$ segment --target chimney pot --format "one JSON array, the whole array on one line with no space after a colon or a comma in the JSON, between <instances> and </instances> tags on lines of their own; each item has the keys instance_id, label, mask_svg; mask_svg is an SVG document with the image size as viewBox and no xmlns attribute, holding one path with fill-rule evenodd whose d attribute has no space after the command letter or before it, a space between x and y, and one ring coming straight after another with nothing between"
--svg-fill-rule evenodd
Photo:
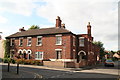
<instances>
[{"instance_id":1,"label":"chimney pot","mask_svg":"<svg viewBox=\"0 0 120 80\"><path fill-rule=\"evenodd\" d=\"M60 27L65 28L65 24L64 23L60 25L62 26Z\"/></svg>"},{"instance_id":2,"label":"chimney pot","mask_svg":"<svg viewBox=\"0 0 120 80\"><path fill-rule=\"evenodd\" d=\"M24 27L23 27L19 29L20 32L25 31Z\"/></svg>"}]
</instances>

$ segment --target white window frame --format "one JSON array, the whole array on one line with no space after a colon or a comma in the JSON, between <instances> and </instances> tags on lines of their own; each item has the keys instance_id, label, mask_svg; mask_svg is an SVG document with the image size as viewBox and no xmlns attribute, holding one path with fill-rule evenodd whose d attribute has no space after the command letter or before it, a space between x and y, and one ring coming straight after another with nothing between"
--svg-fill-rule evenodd
<instances>
[{"instance_id":1,"label":"white window frame","mask_svg":"<svg viewBox=\"0 0 120 80\"><path fill-rule=\"evenodd\" d=\"M38 60L43 60L44 53L42 52L36 52L35 55L35 59ZM42 54L42 57L40 59L40 55ZM37 58L36 56L37 54Z\"/></svg>"},{"instance_id":2,"label":"white window frame","mask_svg":"<svg viewBox=\"0 0 120 80\"><path fill-rule=\"evenodd\" d=\"M37 41L36 46L41 46L42 44L42 36L37 36ZM41 42L40 40L41 44L38 44L38 38L41 38Z\"/></svg>"},{"instance_id":3,"label":"white window frame","mask_svg":"<svg viewBox=\"0 0 120 80\"><path fill-rule=\"evenodd\" d=\"M31 46L32 44L32 37L27 37L27 47L28 46ZM31 44L29 45L28 44L29 43L28 40L31 39Z\"/></svg>"},{"instance_id":4,"label":"white window frame","mask_svg":"<svg viewBox=\"0 0 120 80\"><path fill-rule=\"evenodd\" d=\"M85 46L85 39L84 37L79 37L79 45L80 47L84 47ZM83 43L81 43L81 39L83 39L84 41Z\"/></svg>"},{"instance_id":5,"label":"white window frame","mask_svg":"<svg viewBox=\"0 0 120 80\"><path fill-rule=\"evenodd\" d=\"M15 38L11 38L10 41L10 46L15 46ZM13 42L14 39L14 45L12 44Z\"/></svg>"},{"instance_id":6,"label":"white window frame","mask_svg":"<svg viewBox=\"0 0 120 80\"><path fill-rule=\"evenodd\" d=\"M23 37L22 37L20 38L19 39L19 46L23 46ZM22 40L22 45L20 45L21 43L21 38Z\"/></svg>"},{"instance_id":7,"label":"white window frame","mask_svg":"<svg viewBox=\"0 0 120 80\"><path fill-rule=\"evenodd\" d=\"M56 45L62 45L62 35L56 35L56 41ZM59 39L60 43L57 43L58 39L57 41L58 38L57 37L60 37L60 41Z\"/></svg>"}]
</instances>

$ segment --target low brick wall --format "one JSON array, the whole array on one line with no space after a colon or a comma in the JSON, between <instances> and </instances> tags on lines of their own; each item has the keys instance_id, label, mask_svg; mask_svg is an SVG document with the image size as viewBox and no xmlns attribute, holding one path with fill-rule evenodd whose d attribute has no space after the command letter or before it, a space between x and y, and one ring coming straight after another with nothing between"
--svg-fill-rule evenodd
<instances>
[{"instance_id":1,"label":"low brick wall","mask_svg":"<svg viewBox=\"0 0 120 80\"><path fill-rule=\"evenodd\" d=\"M65 67L68 68L75 68L75 62L65 62Z\"/></svg>"},{"instance_id":2,"label":"low brick wall","mask_svg":"<svg viewBox=\"0 0 120 80\"><path fill-rule=\"evenodd\" d=\"M78 68L87 66L87 61L82 61L78 63L75 63L75 67Z\"/></svg>"},{"instance_id":3,"label":"low brick wall","mask_svg":"<svg viewBox=\"0 0 120 80\"><path fill-rule=\"evenodd\" d=\"M75 68L75 63L73 62L65 62L65 63L61 61L43 61L43 65L45 66L54 67L60 67L65 68L63 67L70 68Z\"/></svg>"},{"instance_id":4,"label":"low brick wall","mask_svg":"<svg viewBox=\"0 0 120 80\"><path fill-rule=\"evenodd\" d=\"M64 67L64 63L60 61L43 61L43 65L45 66L54 67L62 67L63 68Z\"/></svg>"},{"instance_id":5,"label":"low brick wall","mask_svg":"<svg viewBox=\"0 0 120 80\"><path fill-rule=\"evenodd\" d=\"M65 63L61 61L43 61L43 65L45 66L54 67L58 67L65 68L63 67L68 68L78 68L82 67L87 66L87 61L81 61L80 63L72 62L65 62Z\"/></svg>"}]
</instances>

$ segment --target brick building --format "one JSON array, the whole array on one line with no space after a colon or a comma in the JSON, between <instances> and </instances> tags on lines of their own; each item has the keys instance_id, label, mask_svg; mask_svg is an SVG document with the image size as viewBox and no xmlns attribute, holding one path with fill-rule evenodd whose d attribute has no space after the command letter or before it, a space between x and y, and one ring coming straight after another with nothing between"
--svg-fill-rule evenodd
<instances>
[{"instance_id":1,"label":"brick building","mask_svg":"<svg viewBox=\"0 0 120 80\"><path fill-rule=\"evenodd\" d=\"M4 47L4 39L1 38L0 41L0 58L4 58L4 50L5 52Z\"/></svg>"},{"instance_id":2,"label":"brick building","mask_svg":"<svg viewBox=\"0 0 120 80\"><path fill-rule=\"evenodd\" d=\"M92 43L93 39L92 35L91 34L91 27L90 23L88 23L87 28L87 34L75 34L65 28L65 24L61 24L62 22L59 16L58 16L56 20L56 24L55 27L47 28L36 29L28 30L24 30L24 27L18 30L20 31L5 38L8 39L9 39L11 43L10 45L11 47L10 52L11 58L21 58L28 59L43 60L44 62L44 65L53 66L51 65L56 66L71 67L81 67L83 66L95 64L97 60L97 56L99 53L99 47L98 47ZM49 61L45 61L46 60L51 60Z\"/></svg>"}]
</instances>

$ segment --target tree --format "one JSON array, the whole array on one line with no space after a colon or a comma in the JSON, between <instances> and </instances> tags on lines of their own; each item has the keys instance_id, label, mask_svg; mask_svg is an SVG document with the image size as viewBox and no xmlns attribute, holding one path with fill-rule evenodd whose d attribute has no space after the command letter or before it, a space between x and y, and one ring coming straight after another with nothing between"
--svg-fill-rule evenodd
<instances>
[{"instance_id":1,"label":"tree","mask_svg":"<svg viewBox=\"0 0 120 80\"><path fill-rule=\"evenodd\" d=\"M105 45L100 41L95 41L92 43L100 47L100 58L102 59L105 54L104 50L106 49L102 46Z\"/></svg>"},{"instance_id":2,"label":"tree","mask_svg":"<svg viewBox=\"0 0 120 80\"><path fill-rule=\"evenodd\" d=\"M8 40L4 40L4 47L5 51L4 54L4 58L9 58L10 56L10 41Z\"/></svg>"},{"instance_id":3,"label":"tree","mask_svg":"<svg viewBox=\"0 0 120 80\"><path fill-rule=\"evenodd\" d=\"M38 29L41 28L37 25L33 25L27 30L34 29Z\"/></svg>"}]
</instances>

